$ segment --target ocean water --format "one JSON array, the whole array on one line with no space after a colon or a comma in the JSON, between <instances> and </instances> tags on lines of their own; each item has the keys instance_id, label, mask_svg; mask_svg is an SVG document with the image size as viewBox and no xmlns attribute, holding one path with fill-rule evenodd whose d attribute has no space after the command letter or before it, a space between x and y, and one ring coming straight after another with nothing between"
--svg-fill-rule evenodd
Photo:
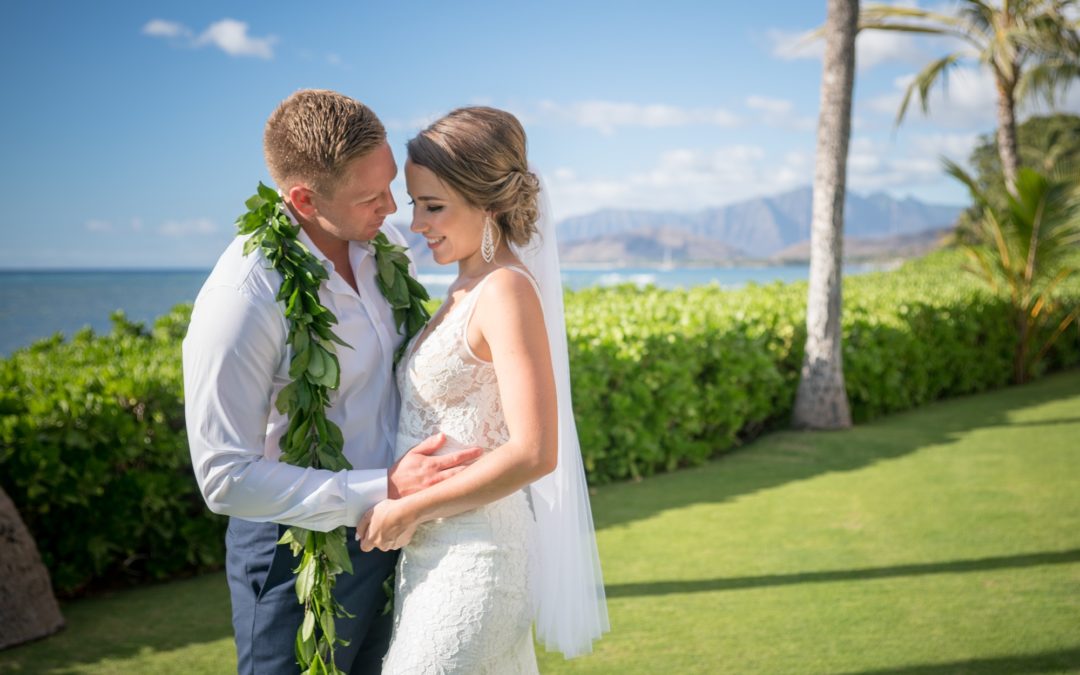
<instances>
[{"instance_id":1,"label":"ocean water","mask_svg":"<svg viewBox=\"0 0 1080 675\"><path fill-rule=\"evenodd\" d=\"M68 335L87 325L97 332L108 332L111 327L109 315L121 308L130 319L150 323L178 303L193 301L208 274L209 270L183 270L179 271L0 271L0 356L9 354L16 349L58 332ZM664 288L687 287L715 283L727 288L735 288L750 283L790 282L808 278L807 266L784 266L660 269L653 268L563 269L564 286L573 289L630 283L641 286L651 284ZM433 297L443 297L456 275L450 271L422 270L419 277ZM854 274L875 269L869 266L845 266L845 274Z\"/></svg>"}]
</instances>

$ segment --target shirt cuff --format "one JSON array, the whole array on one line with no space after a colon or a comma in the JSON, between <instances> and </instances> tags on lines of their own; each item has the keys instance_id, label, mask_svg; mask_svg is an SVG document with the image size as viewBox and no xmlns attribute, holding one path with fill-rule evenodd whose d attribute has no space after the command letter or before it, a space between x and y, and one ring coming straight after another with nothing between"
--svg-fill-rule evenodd
<instances>
[{"instance_id":1,"label":"shirt cuff","mask_svg":"<svg viewBox=\"0 0 1080 675\"><path fill-rule=\"evenodd\" d=\"M373 470L350 470L346 472L347 506L347 527L355 527L362 516L379 502L387 498L387 470L383 469Z\"/></svg>"}]
</instances>

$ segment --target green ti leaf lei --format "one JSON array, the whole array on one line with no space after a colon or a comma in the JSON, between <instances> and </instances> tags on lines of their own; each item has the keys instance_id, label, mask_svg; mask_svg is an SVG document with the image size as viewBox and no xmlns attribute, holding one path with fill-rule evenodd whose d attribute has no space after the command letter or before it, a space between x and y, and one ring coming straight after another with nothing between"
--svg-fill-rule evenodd
<instances>
[{"instance_id":1,"label":"green ti leaf lei","mask_svg":"<svg viewBox=\"0 0 1080 675\"><path fill-rule=\"evenodd\" d=\"M283 279L276 299L284 305L288 328L287 344L293 349L288 376L293 380L279 392L275 406L290 422L280 441L281 461L294 465L338 471L352 468L343 454L343 437L340 428L325 416L331 390L339 388L340 368L333 344L350 347L331 330L338 318L320 303L318 293L321 284L330 277L326 269L297 236L301 227L290 220L284 201L277 192L259 182L257 194L245 201L248 211L236 220L239 235L250 235L244 246L245 257L258 248ZM290 526L278 543L289 545L294 556L301 556L295 587L299 602L304 605L304 618L296 636L295 653L303 673L340 673L334 662L335 646L348 644L335 633L335 618L352 616L331 595L338 574L353 571L346 545L346 527L323 533ZM397 330L406 336L393 358L396 366L412 336L421 330L431 316L423 304L429 297L423 286L409 275L405 247L392 244L381 231L372 241L377 269L377 286L392 307Z\"/></svg>"}]
</instances>

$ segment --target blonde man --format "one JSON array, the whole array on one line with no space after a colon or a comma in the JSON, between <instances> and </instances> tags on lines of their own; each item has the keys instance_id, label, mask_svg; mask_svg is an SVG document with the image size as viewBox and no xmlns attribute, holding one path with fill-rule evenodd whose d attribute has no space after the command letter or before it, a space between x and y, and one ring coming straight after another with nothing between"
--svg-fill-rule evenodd
<instances>
[{"instance_id":1,"label":"blonde man","mask_svg":"<svg viewBox=\"0 0 1080 675\"><path fill-rule=\"evenodd\" d=\"M394 243L404 244L402 236L384 220L397 209L389 187L398 171L382 125L371 109L348 97L325 90L303 90L283 101L266 123L264 149L269 172L301 230L298 238L326 267L330 279L321 286L318 300L339 318L335 330L352 348L338 350L342 376L326 415L343 429L345 455L354 469L340 472L299 468L279 462L279 439L288 422L273 406L278 393L290 380L286 321L276 297L282 279L258 251L244 257L241 236L226 249L198 295L183 348L187 427L194 473L209 509L230 516L227 538L227 572L231 595L239 674L297 673L293 643L303 615L294 591L294 560L288 548L276 543L287 525L323 531L352 526L379 501L411 494L451 476L481 454L478 448L435 457L442 438L433 435L392 466L399 402L393 375L393 355L400 342L390 307L375 286L376 264L367 244L381 229ZM390 638L390 619L380 615L386 600L381 585L395 565L397 552L352 550L353 575L340 575L334 593L354 618L337 620L337 633L351 644L336 651L338 667L349 673L377 673Z\"/></svg>"}]
</instances>

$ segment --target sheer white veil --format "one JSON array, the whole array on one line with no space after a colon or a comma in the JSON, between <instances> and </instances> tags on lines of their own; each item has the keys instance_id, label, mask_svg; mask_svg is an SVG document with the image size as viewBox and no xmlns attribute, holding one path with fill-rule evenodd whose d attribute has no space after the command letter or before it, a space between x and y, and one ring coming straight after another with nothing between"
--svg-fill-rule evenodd
<instances>
[{"instance_id":1,"label":"sheer white veil","mask_svg":"<svg viewBox=\"0 0 1080 675\"><path fill-rule=\"evenodd\" d=\"M559 432L558 464L555 470L532 484L529 488L537 526L531 548L531 583L537 638L550 650L560 651L568 658L592 652L592 643L610 628L592 515L572 404L568 351L557 240L546 190L541 182L539 197L538 235L524 247L511 246L514 252L536 280L540 293L556 384ZM539 173L531 164L529 170L540 179Z\"/></svg>"}]
</instances>

